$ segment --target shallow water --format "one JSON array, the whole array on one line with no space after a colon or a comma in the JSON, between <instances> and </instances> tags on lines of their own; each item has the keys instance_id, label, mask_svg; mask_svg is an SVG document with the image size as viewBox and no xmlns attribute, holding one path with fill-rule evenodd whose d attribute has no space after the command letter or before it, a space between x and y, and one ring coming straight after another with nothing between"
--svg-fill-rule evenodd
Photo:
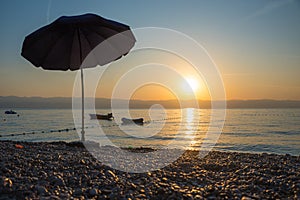
<instances>
[{"instance_id":1,"label":"shallow water","mask_svg":"<svg viewBox=\"0 0 300 200\"><path fill-rule=\"evenodd\" d=\"M115 145L125 147L137 147L172 148L199 149L204 146L203 142L206 137L206 143L214 146L214 150L227 151L252 152L263 152L270 153L300 155L300 109L227 109L226 121L221 134L219 138L216 136L212 138L208 137L207 132L210 122L211 111L208 109L172 109L164 111L160 110L149 112L145 109L130 110L131 118L143 117L147 123L143 126L129 125L121 125L121 117L126 116L125 110L114 110L115 121L106 121L90 120L88 114L86 117L86 139L99 142L102 145ZM19 109L17 111L20 116L14 115L5 115L3 110L1 110L0 133L0 140L44 141L74 141L79 140L80 130L80 124L74 125L72 110L56 109L45 109L39 110ZM110 110L98 110L97 113L106 113ZM74 130L75 126L78 130L79 134ZM218 142L214 145L214 139Z\"/></svg>"}]
</instances>

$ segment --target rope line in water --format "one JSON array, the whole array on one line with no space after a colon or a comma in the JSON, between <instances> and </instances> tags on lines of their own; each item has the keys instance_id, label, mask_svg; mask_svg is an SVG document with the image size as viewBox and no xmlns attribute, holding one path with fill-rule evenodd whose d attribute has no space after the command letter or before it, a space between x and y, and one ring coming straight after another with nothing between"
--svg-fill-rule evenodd
<instances>
[{"instance_id":1,"label":"rope line in water","mask_svg":"<svg viewBox=\"0 0 300 200\"><path fill-rule=\"evenodd\" d=\"M11 137L16 136L27 135L31 135L45 133L49 133L62 132L66 132L74 130L76 130L76 128L67 128L65 129L52 130L48 131L35 131L27 132L12 134L0 135L0 137ZM87 126L86 128L88 128Z\"/></svg>"},{"instance_id":2,"label":"rope line in water","mask_svg":"<svg viewBox=\"0 0 300 200\"><path fill-rule=\"evenodd\" d=\"M254 114L245 114L248 116L275 116L290 117L300 117L296 115L298 114L293 114L289 113L285 114L284 113L280 114L272 114L268 113L270 114L266 113L267 114L261 113L258 113Z\"/></svg>"},{"instance_id":3,"label":"rope line in water","mask_svg":"<svg viewBox=\"0 0 300 200\"><path fill-rule=\"evenodd\" d=\"M76 127L72 127L74 128L69 128L53 130L43 131L35 131L19 133L8 134L4 135L0 135L0 137L12 137L26 135L33 135L38 134L51 133L66 132L73 131L77 130ZM165 118L157 120L149 120L144 122L144 124L155 123L163 121L179 119L182 117L174 117L172 118ZM116 124L111 124L113 125L100 125L100 127L106 128L113 127L117 127L120 125ZM95 126L86 126L85 129L91 128L95 128Z\"/></svg>"}]
</instances>

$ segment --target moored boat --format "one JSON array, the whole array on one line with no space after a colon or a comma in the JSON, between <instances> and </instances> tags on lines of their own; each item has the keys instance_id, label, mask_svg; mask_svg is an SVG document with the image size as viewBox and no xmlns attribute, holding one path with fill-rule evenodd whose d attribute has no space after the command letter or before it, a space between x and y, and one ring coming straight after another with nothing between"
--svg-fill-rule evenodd
<instances>
[{"instance_id":1,"label":"moored boat","mask_svg":"<svg viewBox=\"0 0 300 200\"><path fill-rule=\"evenodd\" d=\"M123 125L132 124L143 125L144 123L144 119L142 118L131 119L127 118L122 118L121 121L122 119L122 123Z\"/></svg>"},{"instance_id":2,"label":"moored boat","mask_svg":"<svg viewBox=\"0 0 300 200\"><path fill-rule=\"evenodd\" d=\"M9 111L5 111L5 114L17 114L17 112L12 110L7 110Z\"/></svg>"},{"instance_id":3,"label":"moored boat","mask_svg":"<svg viewBox=\"0 0 300 200\"><path fill-rule=\"evenodd\" d=\"M113 116L112 113L109 113L105 115L101 114L89 114L91 118L91 119L106 120L112 120Z\"/></svg>"}]
</instances>

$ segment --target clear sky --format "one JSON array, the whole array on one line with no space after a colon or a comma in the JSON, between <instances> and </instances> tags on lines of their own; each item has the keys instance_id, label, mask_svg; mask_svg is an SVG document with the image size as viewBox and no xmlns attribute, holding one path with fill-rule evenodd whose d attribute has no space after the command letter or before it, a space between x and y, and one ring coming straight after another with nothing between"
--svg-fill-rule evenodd
<instances>
[{"instance_id":1,"label":"clear sky","mask_svg":"<svg viewBox=\"0 0 300 200\"><path fill-rule=\"evenodd\" d=\"M22 44L24 37L33 31L51 22L62 15L75 15L89 12L130 25L132 28L147 27L162 27L177 30L190 36L203 45L219 68L225 85L227 99L287 99L300 100L300 1L294 0L274 0L270 1L260 0L243 1L237 0L226 1L174 0L154 0L148 1L132 0L128 1L94 0L87 1L71 0L28 0L24 1L16 0L1 0L0 5L0 65L1 69L0 80L0 96L18 96L71 97L74 79L76 72L47 71L34 67L20 55ZM170 91L165 92L157 85L152 87L146 86L143 92L141 88L134 94L135 98L144 99L164 99L173 98ZM200 91L199 98L207 98L204 90ZM108 97L105 92L99 92L97 97ZM193 80L189 80L195 89L200 88ZM106 86L102 86L104 91Z\"/></svg>"}]
</instances>

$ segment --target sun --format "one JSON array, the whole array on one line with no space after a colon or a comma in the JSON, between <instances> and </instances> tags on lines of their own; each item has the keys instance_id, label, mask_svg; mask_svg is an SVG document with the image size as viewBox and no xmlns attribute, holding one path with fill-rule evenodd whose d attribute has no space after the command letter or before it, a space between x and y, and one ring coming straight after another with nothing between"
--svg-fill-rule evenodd
<instances>
[{"instance_id":1,"label":"sun","mask_svg":"<svg viewBox=\"0 0 300 200\"><path fill-rule=\"evenodd\" d=\"M205 100L203 99L207 100L211 98L210 97L209 89L206 85L204 81L200 76L194 75L186 75L188 76L183 76L183 81L180 82L183 94L187 96L189 98L195 98Z\"/></svg>"},{"instance_id":2,"label":"sun","mask_svg":"<svg viewBox=\"0 0 300 200\"><path fill-rule=\"evenodd\" d=\"M192 77L186 77L185 79L193 91L195 92L199 89L200 85L197 79Z\"/></svg>"}]
</instances>

